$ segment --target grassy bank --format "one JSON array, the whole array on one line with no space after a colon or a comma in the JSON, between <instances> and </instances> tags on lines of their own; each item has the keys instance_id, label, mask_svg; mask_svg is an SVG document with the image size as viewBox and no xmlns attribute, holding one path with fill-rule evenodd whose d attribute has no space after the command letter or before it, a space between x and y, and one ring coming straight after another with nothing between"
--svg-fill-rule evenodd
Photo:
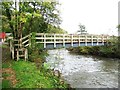
<instances>
[{"instance_id":1,"label":"grassy bank","mask_svg":"<svg viewBox=\"0 0 120 90\"><path fill-rule=\"evenodd\" d=\"M5 69L10 71L3 73L3 78L4 78L2 86L4 87L2 88L7 88L11 87L16 88L67 88L67 84L64 84L60 82L60 79L53 75L51 71L50 70L46 70L44 69L40 71L41 70L38 70L35 64L36 63L32 63L28 61L27 62L20 60L22 61L15 62L17 61L13 61L9 64L4 63L3 65L4 71ZM14 73L15 76L12 76L16 78L10 79L9 79L12 74L12 72L11 74L7 72L11 72L14 71L15 75Z\"/></svg>"},{"instance_id":2,"label":"grassy bank","mask_svg":"<svg viewBox=\"0 0 120 90\"><path fill-rule=\"evenodd\" d=\"M0 70L2 73L2 88L61 88L65 89L68 88L68 85L62 80L53 74L53 71L51 70L46 69L44 66L40 67L37 67L40 66L40 65L37 66L37 62L37 61L40 61L40 62L38 62L39 64L41 63L41 60L43 57L43 53L41 58L41 56L38 57L40 58L36 60L37 57L36 55L35 59L34 57L35 60L31 61L26 61L26 62L23 60L15 61L10 59L10 56L9 47L5 46L6 47L1 47L3 48L2 65L2 70ZM33 56L31 56L32 60L34 55L34 54L32 53ZM7 52L7 53L4 52L8 51Z\"/></svg>"},{"instance_id":3,"label":"grassy bank","mask_svg":"<svg viewBox=\"0 0 120 90\"><path fill-rule=\"evenodd\" d=\"M78 47L72 48L72 47L67 49L69 50L69 51L73 53L83 54L84 56L84 54L91 55L95 55L105 57L116 58L120 58L120 52L116 46L80 46L82 47Z\"/></svg>"}]
</instances>

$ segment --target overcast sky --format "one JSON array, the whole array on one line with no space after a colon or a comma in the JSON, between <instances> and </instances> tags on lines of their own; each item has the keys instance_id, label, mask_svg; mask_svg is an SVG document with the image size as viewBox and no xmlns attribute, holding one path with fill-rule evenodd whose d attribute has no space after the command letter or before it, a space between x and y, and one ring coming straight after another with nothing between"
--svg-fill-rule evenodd
<instances>
[{"instance_id":1,"label":"overcast sky","mask_svg":"<svg viewBox=\"0 0 120 90\"><path fill-rule=\"evenodd\" d=\"M87 29L88 33L97 34L112 34L117 35L117 28L116 28L118 24L118 1L120 1L120 0L59 0L59 1L61 4L60 10L61 12L61 17L63 21L62 22L61 26L62 28L70 33L74 33L80 28L78 27L79 23L80 23L86 26L86 31Z\"/></svg>"}]
</instances>

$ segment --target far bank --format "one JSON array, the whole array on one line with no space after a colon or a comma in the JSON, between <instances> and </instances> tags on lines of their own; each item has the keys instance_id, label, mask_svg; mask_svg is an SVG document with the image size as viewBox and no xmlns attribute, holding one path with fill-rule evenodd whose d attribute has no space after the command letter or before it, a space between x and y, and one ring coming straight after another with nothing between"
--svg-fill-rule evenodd
<instances>
[{"instance_id":1,"label":"far bank","mask_svg":"<svg viewBox=\"0 0 120 90\"><path fill-rule=\"evenodd\" d=\"M72 53L76 53L82 55L86 55L84 54L89 55L93 55L105 57L112 58L120 58L120 51L118 47L113 45L109 46L105 45L107 46L86 46L72 47L66 49L68 50Z\"/></svg>"}]
</instances>

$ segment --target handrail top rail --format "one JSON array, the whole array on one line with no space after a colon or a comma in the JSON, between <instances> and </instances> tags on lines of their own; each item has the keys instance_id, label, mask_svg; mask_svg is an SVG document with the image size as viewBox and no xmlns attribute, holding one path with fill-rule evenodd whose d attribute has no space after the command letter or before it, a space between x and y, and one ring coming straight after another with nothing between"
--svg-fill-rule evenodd
<instances>
[{"instance_id":1,"label":"handrail top rail","mask_svg":"<svg viewBox=\"0 0 120 90\"><path fill-rule=\"evenodd\" d=\"M36 35L66 35L70 36L68 35L72 36L70 35L77 36L111 36L109 35L104 35L106 34L102 35L104 34L99 35L95 34L64 34L52 33L36 33Z\"/></svg>"}]
</instances>

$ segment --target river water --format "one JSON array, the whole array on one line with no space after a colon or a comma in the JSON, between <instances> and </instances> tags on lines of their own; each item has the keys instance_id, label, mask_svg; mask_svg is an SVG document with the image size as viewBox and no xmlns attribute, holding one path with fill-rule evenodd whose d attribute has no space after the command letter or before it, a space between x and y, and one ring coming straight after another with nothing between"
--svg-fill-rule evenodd
<instances>
[{"instance_id":1,"label":"river water","mask_svg":"<svg viewBox=\"0 0 120 90\"><path fill-rule=\"evenodd\" d=\"M49 68L53 68L60 71L62 74L62 76L66 82L70 84L72 88L118 88L118 59L107 58L91 56L89 55L79 55L70 53L68 50L64 49L56 49L52 50L48 50L49 57L48 55L46 58L47 64L51 67Z\"/></svg>"}]
</instances>

